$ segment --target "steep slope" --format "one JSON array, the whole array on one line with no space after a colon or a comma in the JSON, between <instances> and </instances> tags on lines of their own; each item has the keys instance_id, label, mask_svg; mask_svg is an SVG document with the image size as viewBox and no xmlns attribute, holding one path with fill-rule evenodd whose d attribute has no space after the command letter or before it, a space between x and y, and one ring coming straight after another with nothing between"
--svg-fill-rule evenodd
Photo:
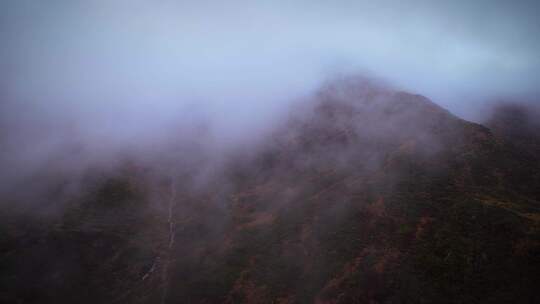
<instances>
[{"instance_id":1,"label":"steep slope","mask_svg":"<svg viewBox=\"0 0 540 304\"><path fill-rule=\"evenodd\" d=\"M259 296L251 302L280 298L293 302L365 303L372 302L527 302L534 298L533 286L538 274L538 199L519 189L537 189L535 181L523 185L515 166L525 160L518 158L485 127L458 119L420 96L368 87L341 86L325 88L317 98L320 102L311 117L287 127L278 137L278 146L257 163L245 167L256 169L243 175L260 180L244 191L237 209L239 219L252 224L238 224L246 240L239 236L236 242L240 252L254 252L234 291L238 298L249 302L254 293ZM260 222L262 216L274 221Z\"/></svg>"},{"instance_id":2,"label":"steep slope","mask_svg":"<svg viewBox=\"0 0 540 304\"><path fill-rule=\"evenodd\" d=\"M18 303L344 303L534 303L540 300L535 288L540 279L540 201L537 169L526 169L531 161L504 137L483 126L459 119L422 96L390 90L362 81L345 81L327 85L308 104L315 107L295 114L262 145L244 154L234 155L208 178L203 186L193 187L193 172L172 175L145 165L129 166L115 176L95 177L88 182L88 190L72 200L61 218L45 221L4 214L0 261L2 269L0 301Z\"/></svg>"}]
</instances>

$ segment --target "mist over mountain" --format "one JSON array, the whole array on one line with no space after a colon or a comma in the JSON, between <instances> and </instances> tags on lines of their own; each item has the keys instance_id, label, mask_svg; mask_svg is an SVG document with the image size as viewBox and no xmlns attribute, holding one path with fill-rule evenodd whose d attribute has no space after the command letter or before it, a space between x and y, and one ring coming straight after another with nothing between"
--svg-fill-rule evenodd
<instances>
[{"instance_id":1,"label":"mist over mountain","mask_svg":"<svg viewBox=\"0 0 540 304\"><path fill-rule=\"evenodd\" d=\"M209 129L200 127L188 137L136 153L124 154L110 162L94 163L68 171L81 149L62 149L60 155L19 187L20 193L2 197L1 301L8 303L403 303L434 302L533 303L539 300L535 286L539 278L540 154L531 152L538 148L537 121L525 105L499 105L485 125L462 120L423 96L400 91L365 78L348 77L327 83L291 110L282 123L248 146L215 156L214 146L208 145Z\"/></svg>"},{"instance_id":2,"label":"mist over mountain","mask_svg":"<svg viewBox=\"0 0 540 304\"><path fill-rule=\"evenodd\" d=\"M344 303L540 303L540 140L540 2L529 0L428 1L424 0L247 1L111 0L0 0L0 280L0 303Z\"/></svg>"}]
</instances>

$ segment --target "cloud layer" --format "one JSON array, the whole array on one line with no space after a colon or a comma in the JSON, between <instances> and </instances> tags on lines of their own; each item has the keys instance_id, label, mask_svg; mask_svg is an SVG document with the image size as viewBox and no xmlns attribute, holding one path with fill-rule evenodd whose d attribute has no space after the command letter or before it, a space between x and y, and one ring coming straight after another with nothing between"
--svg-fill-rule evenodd
<instances>
[{"instance_id":1,"label":"cloud layer","mask_svg":"<svg viewBox=\"0 0 540 304\"><path fill-rule=\"evenodd\" d=\"M118 148L151 147L164 141L178 140L194 130L213 130L203 134L220 147L237 146L244 140L255 138L280 118L293 102L315 90L321 82L340 74L359 73L382 78L403 89L426 95L461 116L473 119L484 101L497 96L535 97L540 85L540 22L537 16L540 6L536 1L453 1L445 3L429 1L212 1L134 0L56 1L9 0L0 2L0 136L5 148L0 160L9 163L11 170L19 172L31 161L40 162L49 159L52 152L62 148L66 139L84 144L96 155Z\"/></svg>"}]
</instances>

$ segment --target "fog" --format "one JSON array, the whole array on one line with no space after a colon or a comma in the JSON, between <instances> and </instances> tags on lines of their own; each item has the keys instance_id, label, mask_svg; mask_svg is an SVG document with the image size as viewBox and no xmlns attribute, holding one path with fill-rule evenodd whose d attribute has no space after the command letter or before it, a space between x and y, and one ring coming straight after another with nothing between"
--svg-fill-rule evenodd
<instances>
[{"instance_id":1,"label":"fog","mask_svg":"<svg viewBox=\"0 0 540 304\"><path fill-rule=\"evenodd\" d=\"M2 180L5 188L14 177L30 176L35 168L54 165L53 159L58 151L83 151L84 157L73 159L75 163L111 160L113 155L129 152L147 156L160 146L187 146L194 137L200 145L212 147L209 158L220 156L232 149L244 149L283 119L294 105L316 90L324 82L340 75L359 74L384 80L397 88L424 95L464 118L476 119L491 99L509 97L534 99L539 87L540 22L537 17L540 6L536 1L453 1L445 3L428 1L232 1L122 1L40 1L19 0L0 3L0 134L3 148L1 159L7 169Z\"/></svg>"},{"instance_id":2,"label":"fog","mask_svg":"<svg viewBox=\"0 0 540 304\"><path fill-rule=\"evenodd\" d=\"M540 77L540 1L466 0L443 1L343 0L230 0L0 0L0 303L407 303L537 302L540 206Z\"/></svg>"}]
</instances>

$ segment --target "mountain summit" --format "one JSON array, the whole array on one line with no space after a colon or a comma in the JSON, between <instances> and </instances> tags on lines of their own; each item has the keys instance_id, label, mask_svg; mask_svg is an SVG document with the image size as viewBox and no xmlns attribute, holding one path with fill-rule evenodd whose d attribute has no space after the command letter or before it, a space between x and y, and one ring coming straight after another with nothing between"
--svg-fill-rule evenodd
<instances>
[{"instance_id":1,"label":"mountain summit","mask_svg":"<svg viewBox=\"0 0 540 304\"><path fill-rule=\"evenodd\" d=\"M538 303L540 299L535 287L540 280L540 157L528 152L525 143L534 144L528 135L516 142L514 125L502 109L485 126L460 119L422 96L394 90L364 81L345 81L326 85L255 149L229 156L222 164L211 169L203 165L164 168L147 163L128 162L112 173L89 172L79 194L70 196L60 216L52 218L30 217L20 211L2 214L0 253L0 301L10 303Z\"/></svg>"}]
</instances>

